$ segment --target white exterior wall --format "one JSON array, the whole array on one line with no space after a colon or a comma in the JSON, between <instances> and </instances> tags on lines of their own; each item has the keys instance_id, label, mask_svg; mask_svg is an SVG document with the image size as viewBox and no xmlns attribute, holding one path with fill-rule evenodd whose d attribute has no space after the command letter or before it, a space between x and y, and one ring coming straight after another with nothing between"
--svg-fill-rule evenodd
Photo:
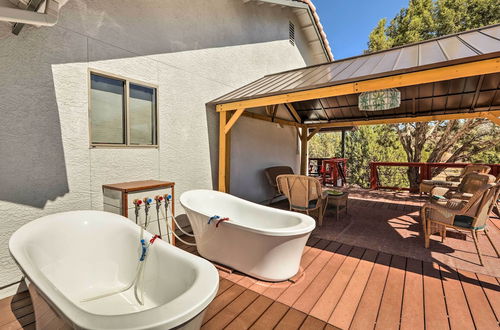
<instances>
[{"instance_id":1,"label":"white exterior wall","mask_svg":"<svg viewBox=\"0 0 500 330\"><path fill-rule=\"evenodd\" d=\"M156 179L176 181L176 196L189 189L202 188L211 189L216 180L218 121L213 109L207 109L205 103L263 75L310 64L307 45L302 42L300 33L296 33L297 47L288 42L288 20L295 18L290 9L245 3L239 0L186 0L182 1L140 0L70 0L62 9L59 25L49 28L25 28L19 36L13 36L0 40L0 262L0 288L19 280L22 275L8 253L8 241L12 233L23 224L50 213L80 209L102 209L102 184L143 179ZM89 69L95 69L158 85L159 127L159 148L109 148L89 149L88 97ZM288 164L297 167L299 158L294 130L242 117L233 130L232 146L234 154L232 159L233 193L255 201L262 201L265 194L260 169L275 164ZM0 291L0 298L13 293L14 285ZM177 214L184 212L179 206Z\"/></svg>"}]
</instances>

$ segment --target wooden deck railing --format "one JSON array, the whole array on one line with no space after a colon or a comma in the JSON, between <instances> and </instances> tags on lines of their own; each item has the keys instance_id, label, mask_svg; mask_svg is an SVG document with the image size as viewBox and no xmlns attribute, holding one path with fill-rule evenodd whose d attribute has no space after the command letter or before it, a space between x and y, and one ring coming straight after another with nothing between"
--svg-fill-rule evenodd
<instances>
[{"instance_id":1,"label":"wooden deck railing","mask_svg":"<svg viewBox=\"0 0 500 330\"><path fill-rule=\"evenodd\" d=\"M371 162L369 166L370 166L370 189L384 189L405 190L409 190L413 192L419 192L414 190L407 187L389 187L380 185L378 167L384 166L401 167L414 167L418 168L418 183L424 180L432 179L433 175L432 176L433 169L438 168L463 168L472 163L428 163L414 162L416 163L408 162ZM492 167L491 168L490 174L497 176L500 172L500 164L480 164L485 165Z\"/></svg>"}]
</instances>

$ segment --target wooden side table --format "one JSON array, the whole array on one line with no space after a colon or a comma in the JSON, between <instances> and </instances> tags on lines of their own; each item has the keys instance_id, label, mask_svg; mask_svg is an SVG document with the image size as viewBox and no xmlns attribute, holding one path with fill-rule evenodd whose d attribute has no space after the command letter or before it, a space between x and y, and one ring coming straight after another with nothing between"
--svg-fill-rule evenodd
<instances>
[{"instance_id":1,"label":"wooden side table","mask_svg":"<svg viewBox=\"0 0 500 330\"><path fill-rule=\"evenodd\" d=\"M347 211L348 197L349 193L347 192L343 192L343 194L339 195L328 194L328 205L335 206L336 210L336 218L338 222L339 218L340 209L342 206L345 210L345 211L347 215Z\"/></svg>"}]
</instances>

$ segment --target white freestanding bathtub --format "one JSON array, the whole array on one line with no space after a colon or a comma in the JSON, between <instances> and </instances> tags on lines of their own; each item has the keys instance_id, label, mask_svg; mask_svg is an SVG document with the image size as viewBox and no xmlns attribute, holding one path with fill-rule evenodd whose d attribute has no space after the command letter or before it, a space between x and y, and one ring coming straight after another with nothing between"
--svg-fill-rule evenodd
<instances>
[{"instance_id":1,"label":"white freestanding bathtub","mask_svg":"<svg viewBox=\"0 0 500 330\"><path fill-rule=\"evenodd\" d=\"M187 214L195 236L198 252L205 258L265 281L281 281L289 279L298 273L303 250L310 234L315 227L315 220L307 215L273 208L250 202L225 193L209 190L194 190L183 193L179 199ZM218 219L208 223L209 218L216 215L230 220L221 222L217 228Z\"/></svg>"},{"instance_id":2,"label":"white freestanding bathtub","mask_svg":"<svg viewBox=\"0 0 500 330\"><path fill-rule=\"evenodd\" d=\"M33 299L37 328L54 329L58 328L99 329L199 329L205 309L215 296L218 288L218 272L210 262L181 250L157 239L150 247L144 268L144 276L141 285L144 295L144 305L139 304L134 298L133 288L121 293L90 301L86 299L126 288L135 278L140 252L140 228L128 219L115 214L98 211L75 211L50 215L28 223L13 234L9 242L10 252L29 281ZM148 240L152 236L145 231L145 236ZM55 314L46 313L49 308Z\"/></svg>"}]
</instances>

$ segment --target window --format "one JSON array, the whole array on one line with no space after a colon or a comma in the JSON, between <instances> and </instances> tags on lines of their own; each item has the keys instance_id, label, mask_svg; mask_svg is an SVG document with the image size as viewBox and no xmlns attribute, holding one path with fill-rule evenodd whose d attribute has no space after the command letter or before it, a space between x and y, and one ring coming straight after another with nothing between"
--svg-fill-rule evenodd
<instances>
[{"instance_id":1,"label":"window","mask_svg":"<svg viewBox=\"0 0 500 330\"><path fill-rule=\"evenodd\" d=\"M90 101L91 146L107 145L128 146L157 146L157 121L156 88L127 80L94 73L91 73Z\"/></svg>"},{"instance_id":2,"label":"window","mask_svg":"<svg viewBox=\"0 0 500 330\"><path fill-rule=\"evenodd\" d=\"M291 45L295 45L295 30L294 25L290 20L289 25L289 40L291 44Z\"/></svg>"}]
</instances>

